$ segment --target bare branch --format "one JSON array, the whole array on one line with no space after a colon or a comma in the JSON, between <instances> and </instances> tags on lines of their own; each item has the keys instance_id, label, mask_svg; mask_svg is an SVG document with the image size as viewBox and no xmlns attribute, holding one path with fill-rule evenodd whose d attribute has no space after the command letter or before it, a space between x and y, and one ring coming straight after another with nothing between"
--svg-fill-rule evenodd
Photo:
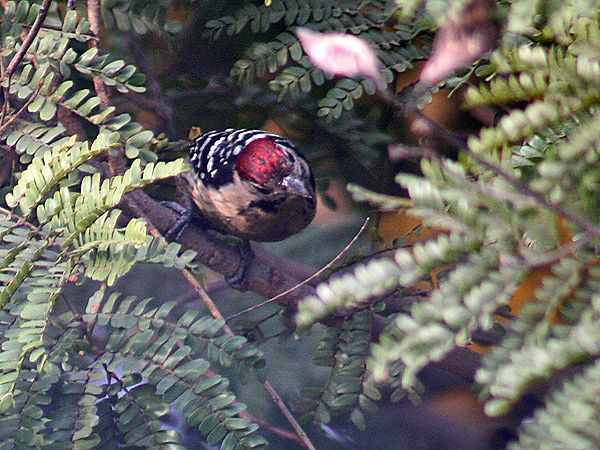
<instances>
[{"instance_id":1,"label":"bare branch","mask_svg":"<svg viewBox=\"0 0 600 450\"><path fill-rule=\"evenodd\" d=\"M100 0L87 0L87 11L88 21L90 25L90 32L98 39L89 41L89 47L100 47L101 33L101 5ZM99 76L96 75L92 77L94 88L102 106L104 109L110 105L109 96L109 92L107 87Z\"/></svg>"}]
</instances>

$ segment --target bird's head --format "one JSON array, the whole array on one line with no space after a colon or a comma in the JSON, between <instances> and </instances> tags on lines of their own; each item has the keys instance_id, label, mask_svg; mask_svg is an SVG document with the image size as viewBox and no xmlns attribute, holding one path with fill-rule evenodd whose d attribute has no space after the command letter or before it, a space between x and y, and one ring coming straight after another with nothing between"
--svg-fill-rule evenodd
<instances>
[{"instance_id":1,"label":"bird's head","mask_svg":"<svg viewBox=\"0 0 600 450\"><path fill-rule=\"evenodd\" d=\"M290 195L304 198L314 202L315 194L314 178L308 164L304 158L293 145L282 139L277 141L270 137L262 137L252 141L243 148L238 157L235 168L241 179L249 183L261 194L269 196Z\"/></svg>"}]
</instances>

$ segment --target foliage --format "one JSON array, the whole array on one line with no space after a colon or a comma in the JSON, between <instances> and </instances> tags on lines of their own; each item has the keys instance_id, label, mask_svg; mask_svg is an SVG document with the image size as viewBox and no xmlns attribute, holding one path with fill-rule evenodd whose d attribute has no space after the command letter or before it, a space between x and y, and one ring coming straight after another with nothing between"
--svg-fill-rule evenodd
<instances>
[{"instance_id":1,"label":"foliage","mask_svg":"<svg viewBox=\"0 0 600 450\"><path fill-rule=\"evenodd\" d=\"M194 252L149 235L143 218L125 218L117 207L127 193L178 175L188 169L183 159L161 162L149 145L154 133L132 120L130 113L117 113L93 91L92 78L120 94L143 93L145 77L132 65L101 52L97 46L81 46L94 40L84 11L64 10L64 4L50 3L48 15L24 56L18 55L43 8L39 2L9 1L0 13L3 58L18 62L13 76L1 79L5 94L2 118L3 141L17 156L14 177L0 211L0 299L1 311L0 408L3 447L83 448L116 446L181 448L179 432L164 427L163 420L173 405L190 426L196 427L213 446L221 441L221 448L260 448L267 443L257 432L258 426L239 415L245 408L230 389L226 372L240 380L246 380L264 365L261 352L243 337L223 334L222 323L191 309L181 313L172 312L173 302L161 304L105 291L136 264L144 262L195 271ZM145 33L152 23L164 26L164 1L141 8L121 2L105 2L105 15L112 15L123 28L126 16L134 30ZM65 313L64 288L85 276L102 282L102 286L90 299L87 310L79 312L72 304ZM131 160L122 173L110 171L106 160L118 154L127 155ZM72 121L80 121L81 126L74 135Z\"/></svg>"},{"instance_id":2,"label":"foliage","mask_svg":"<svg viewBox=\"0 0 600 450\"><path fill-rule=\"evenodd\" d=\"M138 34L145 34L149 32L175 34L182 30L183 25L180 20L167 20L168 8L174 4L185 2L175 2L169 0L134 1L112 0L102 2L102 18L107 27L112 28L116 26L119 30L125 32L132 31Z\"/></svg>"},{"instance_id":3,"label":"foliage","mask_svg":"<svg viewBox=\"0 0 600 450\"><path fill-rule=\"evenodd\" d=\"M315 420L321 423L329 423L332 415L350 414L350 418L357 427L363 431L366 427L363 411L375 413L378 407L372 402L381 399L381 394L377 388L369 382L366 369L366 357L370 341L371 323L371 313L366 311L361 311L346 320L340 328L330 328L326 330L313 358L314 364L332 368L324 388L304 388L303 395L306 399L298 406L308 412L301 418L305 421Z\"/></svg>"},{"instance_id":4,"label":"foliage","mask_svg":"<svg viewBox=\"0 0 600 450\"><path fill-rule=\"evenodd\" d=\"M502 327L506 337L489 351L477 373L488 415L504 414L540 381L550 382L547 404L524 423L514 448L580 448L597 446L598 406L589 399L596 397L595 360L598 354L597 306L600 191L598 180L598 77L600 49L597 2L564 2L555 11L548 3L519 1L504 11L509 32L489 56L479 60L466 79L466 106L499 105L507 112L492 126L470 138L457 163L439 155L421 159L421 176L398 174L397 181L407 190L412 202L410 213L424 219L426 224L445 231L437 237L394 252L392 258L373 259L319 285L316 294L300 302L296 323L303 328L342 311L359 310L397 290L413 290L425 279L434 285L426 300L415 302L398 311L384 313L388 326L372 348L370 366L374 380L396 380L410 392L421 389L417 374L429 363L442 360L453 348L470 344L478 332ZM533 297L509 322L499 320L498 311L507 306L520 283L542 270L548 271ZM405 15L435 11L443 2L399 2ZM376 205L403 205L402 200L378 195L353 187L358 198L374 200ZM554 376L576 364L585 365L585 373L557 383ZM441 26L451 14L436 15ZM472 86L474 74L482 78ZM563 409L564 401L575 406Z\"/></svg>"},{"instance_id":5,"label":"foliage","mask_svg":"<svg viewBox=\"0 0 600 450\"><path fill-rule=\"evenodd\" d=\"M279 99L289 94L297 96L301 93L308 94L314 89L323 85L330 76L311 65L296 37L292 33L294 27L300 25L321 31L340 32L350 32L371 42L378 50L378 54L384 65L383 77L389 84L395 79L394 75L412 68L414 62L425 59L429 49L427 45L419 45L412 41L413 36L409 24L400 23L396 24L391 21L395 9L395 3L390 1L348 2L296 0L289 1L275 0L270 6L248 4L231 16L225 16L206 23L206 36L217 40L224 33L230 36L240 33L248 27L254 33L267 31L282 22L288 31L278 34L273 41L256 44L248 50L246 58L238 60L231 70L231 75L241 80L252 81L256 78L263 78L267 72L271 74L278 72L268 83L270 89L279 93ZM355 102L365 94L375 94L374 82L367 80L356 82L348 78L339 80L325 92L325 96L319 101L318 115L329 120L339 118L344 110L352 110ZM289 65L290 60L295 64Z\"/></svg>"},{"instance_id":6,"label":"foliage","mask_svg":"<svg viewBox=\"0 0 600 450\"><path fill-rule=\"evenodd\" d=\"M493 108L499 119L470 137L454 158L438 152L413 152L420 165L403 164L396 189L383 192L385 171L393 170L384 146L404 138L395 109L370 80L332 77L310 63L293 31L297 25L320 31L348 32L367 40L377 52L389 92L405 73L432 52L435 31L457 17L470 2L433 0L275 0L232 5L230 13L204 23L205 38L219 39L253 33L229 72L240 84L235 86L226 79L205 82L210 104L224 86L227 91L221 111L231 123L245 117L271 119L302 143L317 170L319 187L335 177L355 183L348 189L355 199L379 209L407 211L425 221L406 236L384 246L376 236L315 287L315 293L301 301L290 324L291 310L281 315L283 324L301 331L326 322L312 362L328 372L322 385L304 389L298 406L305 422L325 427L337 416L347 417L362 431L388 386L394 402L406 394L414 400L423 389L418 375L425 366L446 359L456 347L472 345L482 332L500 331L502 339L487 350L475 377L488 415L506 414L538 385L549 386L544 405L522 423L512 448L592 448L600 446L597 393L600 346L599 319L600 177L600 38L598 2L500 1L491 12L506 30L494 49L461 72L424 92L408 87L398 98L422 107L441 86L462 94L466 109ZM64 2L51 2L48 14L25 53L27 38L43 9L43 1L5 1L0 13L2 107L0 111L1 157L11 154L10 171L0 167L0 430L4 448L113 448L117 447L184 448L180 430L165 424L174 410L210 444L228 448L264 448L267 442L238 397L245 381L264 381L266 363L257 339L230 333L224 323L195 308L181 308L176 301L129 296L110 289L138 263L158 264L198 274L193 252L149 234L144 217L130 218L118 209L125 196L136 189L167 190L155 184L188 170L182 159L165 160L159 144L168 140L134 119L134 100L146 95L150 104L165 101L159 86L185 82L151 78L151 93L146 92L146 77L130 61L138 35L169 40L202 8L188 1L102 1L101 15L112 42L98 46L83 1L70 11ZM523 307L510 310L514 293L535 276L542 280ZM72 305L64 294L68 286L88 304ZM96 293L84 297L80 282L96 281ZM115 169L114 159L123 156L127 166ZM17 63L10 77L4 75L12 60ZM108 103L101 87L111 89ZM200 97L184 92L193 103Z\"/></svg>"}]
</instances>

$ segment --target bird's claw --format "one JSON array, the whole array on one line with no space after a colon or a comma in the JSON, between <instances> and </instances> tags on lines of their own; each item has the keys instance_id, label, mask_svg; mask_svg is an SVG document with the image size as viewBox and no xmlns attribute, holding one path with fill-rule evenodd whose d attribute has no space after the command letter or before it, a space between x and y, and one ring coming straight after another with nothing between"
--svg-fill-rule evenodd
<instances>
[{"instance_id":1,"label":"bird's claw","mask_svg":"<svg viewBox=\"0 0 600 450\"><path fill-rule=\"evenodd\" d=\"M254 254L248 240L241 240L236 245L236 249L240 252L241 258L238 268L233 276L229 277L225 277L225 280L231 288L244 292L248 290L248 273L251 263L254 258Z\"/></svg>"},{"instance_id":2,"label":"bird's claw","mask_svg":"<svg viewBox=\"0 0 600 450\"><path fill-rule=\"evenodd\" d=\"M225 280L231 288L235 289L242 292L248 290L248 273L251 262L254 258L254 254L251 248L249 241L245 239L241 240L236 240L235 248L239 251L241 258L240 263L235 273L230 277L225 277ZM178 240L191 221L191 208L183 206L177 202L167 201L161 201L160 204L176 212L179 216L175 223L171 227L164 235L167 240Z\"/></svg>"},{"instance_id":3,"label":"bird's claw","mask_svg":"<svg viewBox=\"0 0 600 450\"><path fill-rule=\"evenodd\" d=\"M180 215L176 221L165 234L164 237L168 240L173 241L177 241L187 227L190 221L191 217L191 208L183 206L177 202L169 201L161 201L160 204L170 209Z\"/></svg>"}]
</instances>

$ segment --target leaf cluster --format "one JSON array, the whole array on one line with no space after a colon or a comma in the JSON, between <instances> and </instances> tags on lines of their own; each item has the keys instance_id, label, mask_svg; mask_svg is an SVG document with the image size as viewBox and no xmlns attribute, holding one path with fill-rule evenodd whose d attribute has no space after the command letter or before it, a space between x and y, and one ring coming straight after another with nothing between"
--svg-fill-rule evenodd
<instances>
[{"instance_id":1,"label":"leaf cluster","mask_svg":"<svg viewBox=\"0 0 600 450\"><path fill-rule=\"evenodd\" d=\"M480 332L502 331L502 341L485 355L477 376L488 415L502 415L542 380L550 386L545 405L523 423L513 448L586 448L600 445L596 432L598 407L593 401L597 387L593 380L600 341L597 330L598 304L598 251L600 240L598 149L598 77L600 48L597 2L563 2L559 8L549 8L550 2L517 1L504 11L510 34L506 34L495 50L471 69L465 97L467 107L496 106L505 112L495 125L482 129L478 136L471 137L456 162L436 155L421 159L421 176L401 174L396 179L408 192L411 202L410 213L423 219L425 224L442 231L437 237L394 251L392 257L375 258L317 286L317 294L299 303L296 325L307 327L330 316L360 310L396 292L416 290L425 280L433 284L425 300L413 302L396 312L384 315L387 326L377 343L371 345L369 366L374 380L391 382L412 393L422 389L417 374L429 363L442 360L454 348L475 343ZM502 319L519 284L529 281L543 270L542 282L523 308ZM393 208L406 208L406 202L353 187L356 197ZM444 2L399 2L403 13L411 16L420 11L433 11ZM570 376L568 371L577 364L586 368L580 376ZM567 372L562 383L556 383L556 375ZM574 407L560 407L565 402Z\"/></svg>"},{"instance_id":2,"label":"leaf cluster","mask_svg":"<svg viewBox=\"0 0 600 450\"><path fill-rule=\"evenodd\" d=\"M308 421L313 420L319 423L329 423L332 416L350 414L351 421L361 430L366 430L366 425L363 411L375 414L378 408L373 402L381 399L381 393L368 379L367 362L370 340L372 318L370 312L360 311L345 320L340 328L327 328L313 357L313 363L320 366L331 367L325 387L304 388L302 392L304 399L298 406L302 410L306 411L301 420Z\"/></svg>"},{"instance_id":3,"label":"leaf cluster","mask_svg":"<svg viewBox=\"0 0 600 450\"><path fill-rule=\"evenodd\" d=\"M335 315L341 325L326 328L313 362L329 369L324 386L304 390L301 404L306 420L322 425L343 414L364 430L366 413L375 413L382 382L394 387L393 400L422 391L418 372L430 363L442 360L456 347L473 344L481 332L501 331L502 340L485 355L476 376L489 415L506 413L541 381L550 386L544 405L522 424L514 448L598 448L597 359L600 352L599 314L600 158L600 37L597 2L520 1L498 3L497 15L507 29L497 47L451 84L464 91L465 107L497 107L501 119L469 139L456 160L429 154L421 158L420 175L402 173L396 178L411 200L352 187L354 198L388 209L406 209L440 232L409 247L401 242L317 285L316 294L299 303L295 323L302 329ZM245 337L223 333L223 323L195 309L180 311L175 303L125 296L106 290L140 262L195 271L194 253L149 235L143 218L128 219L116 208L126 194L188 170L182 159L161 163L150 145L155 133L102 101L93 89L93 80L113 89L116 96L144 92L145 78L134 65L86 45L94 40L82 6L71 12L52 2L49 14L12 76L0 79L4 95L0 119L2 144L17 157L0 214L0 431L8 447L119 447L181 448L181 435L163 424L172 407L211 444L226 448L261 448L267 445L238 399L236 382L263 378L263 353ZM252 85L269 85L270 94L257 89L240 100L271 108L312 116L322 147L346 141L344 160L359 159L363 170L378 169L372 148L391 142L390 136L365 123L375 108L363 109L375 87L368 81L332 78L310 64L292 31L295 26L354 33L372 44L385 67L383 76L388 84L431 52L431 32L465 7L466 1L416 0L381 2L274 0L270 6L248 3L231 15L207 22L205 32L213 40L249 31L275 37L252 45L230 73ZM174 32L179 27L165 19L165 11L179 2L103 1L103 23L129 33ZM1 54L8 61L15 59L40 10L39 1L8 1L0 12ZM102 283L83 311L66 303L64 287L85 277ZM544 270L541 283L523 308L506 313L516 289ZM114 173L107 162L116 153L128 156L130 165L121 173ZM83 123L88 136L74 135L69 118ZM386 304L391 297L407 301L395 309ZM374 323L386 326L373 342ZM575 364L582 373L571 376Z\"/></svg>"},{"instance_id":4,"label":"leaf cluster","mask_svg":"<svg viewBox=\"0 0 600 450\"><path fill-rule=\"evenodd\" d=\"M254 375L262 380L263 353L243 337L223 333L223 324L196 310L173 312L174 302L160 304L105 291L139 263L148 263L195 272L194 252L149 234L144 218L126 218L117 207L128 193L189 170L184 160L160 161L150 144L155 134L133 120L132 116L104 103L92 85L100 83L117 95L145 92L145 77L135 66L85 44L94 41L82 4L79 10L64 10L63 5L51 2L48 15L22 58L20 52L41 8L40 2L8 1L0 11L1 55L8 61L17 61L13 75L0 80L4 95L0 122L3 151L15 153L15 164L2 197L0 215L0 426L4 448L113 448L117 447L182 448L180 432L164 426L172 407L212 445L220 444L222 448L263 448L267 441L257 433L258 425L248 422L244 406L229 387L228 374L245 383ZM163 14L171 2L103 2L104 14L141 33L159 27L172 31ZM102 282L84 310L66 300L64 288L86 278ZM121 172L112 169L109 160L116 155L127 155L130 163Z\"/></svg>"},{"instance_id":5,"label":"leaf cluster","mask_svg":"<svg viewBox=\"0 0 600 450\"><path fill-rule=\"evenodd\" d=\"M393 83L396 75L413 67L414 62L425 59L430 49L426 43L417 44L413 40L415 30L411 27L413 21L398 21L396 15L397 7L394 2L380 1L370 1L365 3L349 2L337 2L330 0L315 2L307 0L274 0L270 6L248 4L231 15L206 22L205 36L218 40L224 34L231 36L240 33L248 28L254 33L265 33L275 26L283 24L287 30L275 36L274 40L264 43L256 43L246 52L246 57L237 61L231 70L231 75L248 82L269 77L268 88L278 93L280 99L287 95L298 96L308 94L315 89L325 85L325 95L320 94L318 115L329 120L340 118L342 111L353 109L354 102L365 94L372 95L375 91L374 83L368 80L358 82L351 79L342 79L330 87L328 82L332 77L311 64L293 32L294 26L302 26L325 32L348 32L364 38L375 46L384 67L383 77L387 83Z\"/></svg>"}]
</instances>

